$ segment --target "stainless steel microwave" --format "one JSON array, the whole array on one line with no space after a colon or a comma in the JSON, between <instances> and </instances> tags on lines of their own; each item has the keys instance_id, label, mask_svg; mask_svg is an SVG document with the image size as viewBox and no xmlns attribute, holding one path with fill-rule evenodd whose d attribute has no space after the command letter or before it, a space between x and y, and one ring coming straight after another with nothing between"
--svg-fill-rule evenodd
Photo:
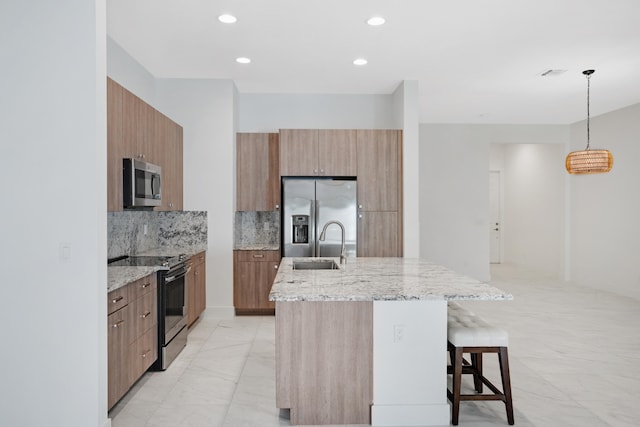
<instances>
[{"instance_id":1,"label":"stainless steel microwave","mask_svg":"<svg viewBox=\"0 0 640 427\"><path fill-rule=\"evenodd\" d=\"M132 158L123 158L123 204L124 208L148 207L161 206L161 167L156 165Z\"/></svg>"}]
</instances>

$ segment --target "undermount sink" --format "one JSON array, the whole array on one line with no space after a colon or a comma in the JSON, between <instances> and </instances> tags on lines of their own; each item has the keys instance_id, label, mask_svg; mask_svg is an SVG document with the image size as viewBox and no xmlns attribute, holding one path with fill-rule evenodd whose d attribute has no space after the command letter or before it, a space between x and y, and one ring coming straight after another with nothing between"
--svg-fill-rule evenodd
<instances>
[{"instance_id":1,"label":"undermount sink","mask_svg":"<svg viewBox=\"0 0 640 427\"><path fill-rule=\"evenodd\" d=\"M316 261L293 261L293 270L338 270L339 268L335 261L331 260L318 260Z\"/></svg>"}]
</instances>

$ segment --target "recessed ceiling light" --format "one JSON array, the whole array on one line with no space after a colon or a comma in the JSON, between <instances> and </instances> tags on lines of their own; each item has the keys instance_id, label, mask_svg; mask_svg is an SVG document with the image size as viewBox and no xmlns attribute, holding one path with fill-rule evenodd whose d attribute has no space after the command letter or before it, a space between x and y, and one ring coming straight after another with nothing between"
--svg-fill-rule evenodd
<instances>
[{"instance_id":1,"label":"recessed ceiling light","mask_svg":"<svg viewBox=\"0 0 640 427\"><path fill-rule=\"evenodd\" d=\"M228 14L223 14L218 17L218 20L223 23L230 24L237 22L237 18L235 16Z\"/></svg>"},{"instance_id":2,"label":"recessed ceiling light","mask_svg":"<svg viewBox=\"0 0 640 427\"><path fill-rule=\"evenodd\" d=\"M237 59L236 57L236 62L243 64L247 64L251 62L251 59L246 57L238 57Z\"/></svg>"},{"instance_id":3,"label":"recessed ceiling light","mask_svg":"<svg viewBox=\"0 0 640 427\"><path fill-rule=\"evenodd\" d=\"M370 18L365 22L369 25L372 26L378 26L382 25L387 21L382 17L378 16L375 16Z\"/></svg>"},{"instance_id":4,"label":"recessed ceiling light","mask_svg":"<svg viewBox=\"0 0 640 427\"><path fill-rule=\"evenodd\" d=\"M369 62L366 59L362 58L357 58L359 59L355 59L353 62L354 65L361 66L365 65Z\"/></svg>"}]
</instances>

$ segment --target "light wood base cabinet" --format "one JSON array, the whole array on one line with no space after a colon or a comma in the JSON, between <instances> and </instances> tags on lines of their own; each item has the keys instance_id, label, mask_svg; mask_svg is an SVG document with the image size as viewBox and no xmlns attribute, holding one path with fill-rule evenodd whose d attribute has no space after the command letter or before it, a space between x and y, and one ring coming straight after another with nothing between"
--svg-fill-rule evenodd
<instances>
[{"instance_id":1,"label":"light wood base cabinet","mask_svg":"<svg viewBox=\"0 0 640 427\"><path fill-rule=\"evenodd\" d=\"M157 358L157 283L156 274L152 274L129 284L108 294L108 407L110 410L146 371Z\"/></svg>"},{"instance_id":2,"label":"light wood base cabinet","mask_svg":"<svg viewBox=\"0 0 640 427\"><path fill-rule=\"evenodd\" d=\"M206 252L201 252L190 258L191 268L186 278L187 288L187 325L190 326L196 321L206 308Z\"/></svg>"},{"instance_id":3,"label":"light wood base cabinet","mask_svg":"<svg viewBox=\"0 0 640 427\"><path fill-rule=\"evenodd\" d=\"M276 302L276 407L290 409L290 418L293 425L371 424L370 407L373 396L373 302L332 301L304 302Z\"/></svg>"},{"instance_id":4,"label":"light wood base cabinet","mask_svg":"<svg viewBox=\"0 0 640 427\"><path fill-rule=\"evenodd\" d=\"M234 301L235 311L237 315L255 314L274 314L275 304L267 299L274 281L280 261L280 251L276 250L256 251L235 250L234 253Z\"/></svg>"},{"instance_id":5,"label":"light wood base cabinet","mask_svg":"<svg viewBox=\"0 0 640 427\"><path fill-rule=\"evenodd\" d=\"M128 367L129 354L130 350L130 337L132 334L132 330L130 311L130 307L126 305L115 312L108 315L108 408L113 407L118 400L126 393L130 385L130 375Z\"/></svg>"}]
</instances>

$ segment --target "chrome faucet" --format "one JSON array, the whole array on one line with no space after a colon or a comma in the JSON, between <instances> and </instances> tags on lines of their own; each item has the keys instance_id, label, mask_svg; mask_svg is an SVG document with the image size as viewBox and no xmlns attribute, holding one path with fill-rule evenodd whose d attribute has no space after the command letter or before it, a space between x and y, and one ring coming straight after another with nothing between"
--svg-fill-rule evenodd
<instances>
[{"instance_id":1,"label":"chrome faucet","mask_svg":"<svg viewBox=\"0 0 640 427\"><path fill-rule=\"evenodd\" d=\"M324 226L319 238L320 241L324 241L326 236L326 231L329 225L333 224L337 224L341 229L341 245L340 264L346 263L345 237L345 230L344 226L340 221L332 220L327 222Z\"/></svg>"}]
</instances>

